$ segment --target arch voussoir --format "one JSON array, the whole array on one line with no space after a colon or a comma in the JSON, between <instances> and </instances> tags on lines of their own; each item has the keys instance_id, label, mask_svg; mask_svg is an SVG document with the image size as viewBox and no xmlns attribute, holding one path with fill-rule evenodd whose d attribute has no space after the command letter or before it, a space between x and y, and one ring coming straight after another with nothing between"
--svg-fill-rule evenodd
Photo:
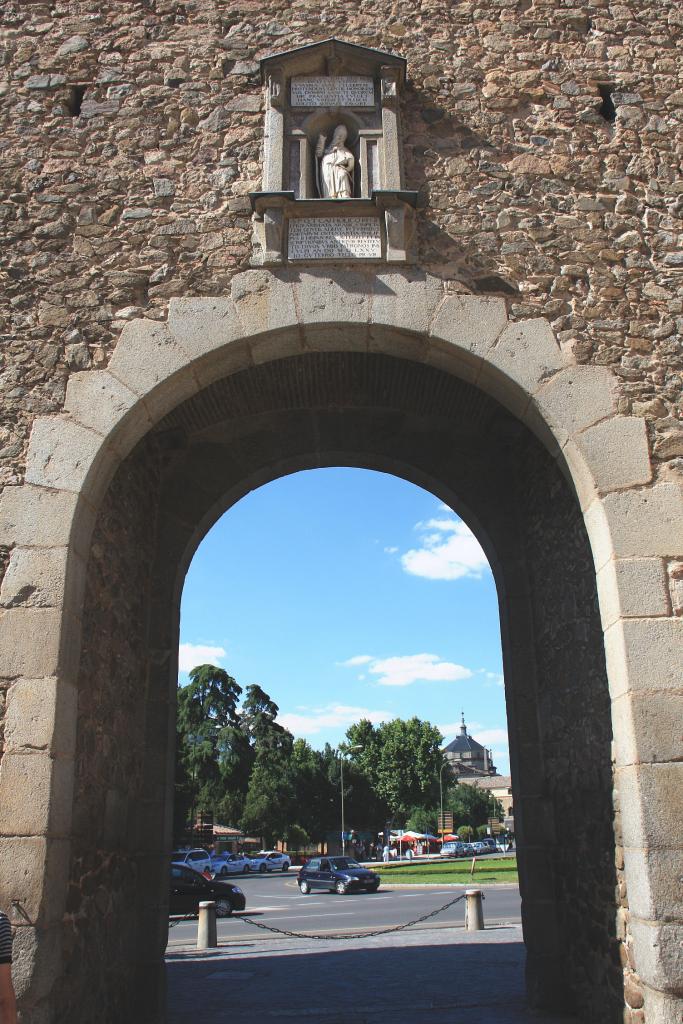
<instances>
[{"instance_id":1,"label":"arch voussoir","mask_svg":"<svg viewBox=\"0 0 683 1024\"><path fill-rule=\"evenodd\" d=\"M400 331L424 335L428 335L435 313L444 296L444 285L441 280L420 270L382 270L372 276L372 302L370 314L371 324Z\"/></svg>"},{"instance_id":2,"label":"arch voussoir","mask_svg":"<svg viewBox=\"0 0 683 1024\"><path fill-rule=\"evenodd\" d=\"M144 401L147 410L154 419L160 418L176 403L182 401L199 390L201 385L192 370L193 358L176 341L167 324L145 319L130 321L123 330L108 365L108 372Z\"/></svg>"},{"instance_id":3,"label":"arch voussoir","mask_svg":"<svg viewBox=\"0 0 683 1024\"><path fill-rule=\"evenodd\" d=\"M644 420L638 417L614 416L603 420L568 439L561 452L570 470L581 508L585 511L591 504L596 494L602 495L647 484L652 480L652 470L647 432Z\"/></svg>"},{"instance_id":4,"label":"arch voussoir","mask_svg":"<svg viewBox=\"0 0 683 1024\"><path fill-rule=\"evenodd\" d=\"M465 294L446 295L434 315L430 328L431 347L427 362L449 372L456 372L465 380L475 384L487 354L508 323L505 301L499 298Z\"/></svg>"},{"instance_id":5,"label":"arch voussoir","mask_svg":"<svg viewBox=\"0 0 683 1024\"><path fill-rule=\"evenodd\" d=\"M523 419L532 397L545 381L564 368L565 361L549 324L545 319L539 318L509 324L498 336L486 352L476 383L497 399L516 415ZM509 381L514 383L515 388L510 388Z\"/></svg>"}]
</instances>

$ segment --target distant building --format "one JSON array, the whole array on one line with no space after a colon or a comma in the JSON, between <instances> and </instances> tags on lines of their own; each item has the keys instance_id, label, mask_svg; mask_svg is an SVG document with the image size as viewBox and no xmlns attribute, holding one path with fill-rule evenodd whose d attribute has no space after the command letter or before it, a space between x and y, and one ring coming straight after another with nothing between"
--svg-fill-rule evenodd
<instances>
[{"instance_id":1,"label":"distant building","mask_svg":"<svg viewBox=\"0 0 683 1024\"><path fill-rule=\"evenodd\" d=\"M493 775L495 776L479 776L475 777L459 776L457 782L488 791L502 805L506 828L510 831L514 831L513 815L514 816L511 782L511 776Z\"/></svg>"},{"instance_id":2,"label":"distant building","mask_svg":"<svg viewBox=\"0 0 683 1024\"><path fill-rule=\"evenodd\" d=\"M468 734L463 712L459 733L454 740L445 747L443 752L450 765L451 775L457 778L459 782L464 781L468 778L476 778L496 776L497 771L493 761L491 750L484 747Z\"/></svg>"}]
</instances>

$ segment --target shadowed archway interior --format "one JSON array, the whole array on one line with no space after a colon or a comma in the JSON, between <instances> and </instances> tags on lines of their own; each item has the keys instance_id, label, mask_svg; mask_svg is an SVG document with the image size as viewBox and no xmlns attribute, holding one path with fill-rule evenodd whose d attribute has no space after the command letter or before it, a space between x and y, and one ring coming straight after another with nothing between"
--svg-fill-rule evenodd
<instances>
[{"instance_id":1,"label":"shadowed archway interior","mask_svg":"<svg viewBox=\"0 0 683 1024\"><path fill-rule=\"evenodd\" d=\"M456 510L475 531L489 558L498 587L530 1000L540 1006L577 1007L585 1021L619 1021L623 1002L615 933L615 887L610 712L593 562L579 506L559 467L527 428L483 392L435 368L379 354L333 352L299 355L253 367L212 384L174 410L142 439L118 470L99 512L88 562L80 671L73 842L64 941L67 967L56 996L57 1020L66 1020L77 1005L80 1019L163 1021L163 960L167 923L167 864L172 816L173 749L180 595L186 569L203 535L227 508L251 489L286 473L320 466L349 465L391 472L430 490ZM71 973L67 964L86 960L89 970ZM137 974L135 992L126 983L133 961ZM113 993L103 1008L101 992ZM73 981L88 977L88 988Z\"/></svg>"}]
</instances>

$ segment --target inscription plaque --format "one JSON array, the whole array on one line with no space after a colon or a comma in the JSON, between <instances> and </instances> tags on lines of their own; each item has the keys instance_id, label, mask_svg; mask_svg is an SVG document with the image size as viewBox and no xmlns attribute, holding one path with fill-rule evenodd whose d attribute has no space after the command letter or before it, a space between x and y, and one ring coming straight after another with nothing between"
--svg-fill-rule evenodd
<instances>
[{"instance_id":1,"label":"inscription plaque","mask_svg":"<svg viewBox=\"0 0 683 1024\"><path fill-rule=\"evenodd\" d=\"M372 77L358 76L337 76L333 77L313 76L291 78L291 107L371 107L375 106L374 85Z\"/></svg>"},{"instance_id":2,"label":"inscription plaque","mask_svg":"<svg viewBox=\"0 0 683 1024\"><path fill-rule=\"evenodd\" d=\"M379 217L333 217L305 218L290 218L288 226L288 259L294 260L337 259L381 259L381 238Z\"/></svg>"}]
</instances>

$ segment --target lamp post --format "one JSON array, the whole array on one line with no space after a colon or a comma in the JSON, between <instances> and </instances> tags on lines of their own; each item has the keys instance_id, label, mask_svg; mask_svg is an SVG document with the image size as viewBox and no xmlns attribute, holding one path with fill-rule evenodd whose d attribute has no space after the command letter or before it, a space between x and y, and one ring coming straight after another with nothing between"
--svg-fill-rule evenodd
<instances>
[{"instance_id":1,"label":"lamp post","mask_svg":"<svg viewBox=\"0 0 683 1024\"><path fill-rule=\"evenodd\" d=\"M344 792L343 771L344 755L352 751L364 749L358 744L353 746L339 748L340 769L341 779L341 824L342 846L342 855L345 856L345 829L344 806Z\"/></svg>"},{"instance_id":2,"label":"lamp post","mask_svg":"<svg viewBox=\"0 0 683 1024\"><path fill-rule=\"evenodd\" d=\"M448 767L449 763L446 758L442 763L440 770L440 795L441 829L441 836L442 846L443 848L444 837L445 831L444 826L443 803L443 772L444 768Z\"/></svg>"}]
</instances>

